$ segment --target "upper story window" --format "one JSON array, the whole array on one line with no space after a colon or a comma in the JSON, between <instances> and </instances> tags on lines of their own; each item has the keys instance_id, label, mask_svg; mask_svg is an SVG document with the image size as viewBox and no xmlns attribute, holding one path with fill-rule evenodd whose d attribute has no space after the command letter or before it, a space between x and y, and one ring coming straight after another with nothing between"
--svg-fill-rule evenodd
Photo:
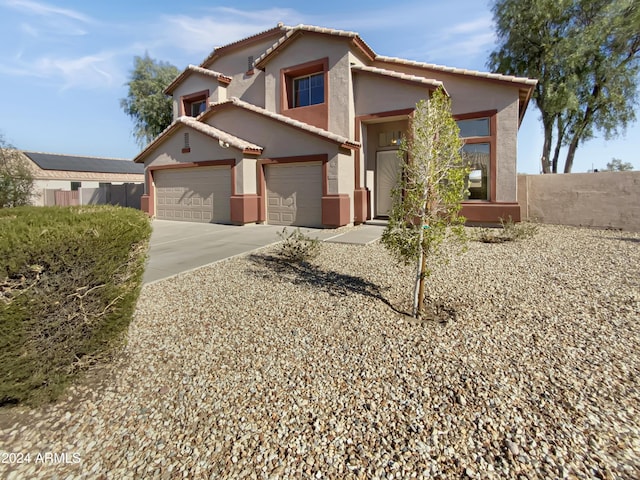
<instances>
[{"instance_id":1,"label":"upper story window","mask_svg":"<svg viewBox=\"0 0 640 480\"><path fill-rule=\"evenodd\" d=\"M204 100L199 100L201 101L196 101L191 103L190 106L190 116L195 117L202 113L206 110L206 101Z\"/></svg>"},{"instance_id":2,"label":"upper story window","mask_svg":"<svg viewBox=\"0 0 640 480\"><path fill-rule=\"evenodd\" d=\"M495 198L495 194L492 190L495 186L495 118L495 112L480 112L458 116L457 124L460 130L460 136L465 141L462 150L463 157L471 170L467 182L467 187L469 194L466 200L491 200Z\"/></svg>"},{"instance_id":3,"label":"upper story window","mask_svg":"<svg viewBox=\"0 0 640 480\"><path fill-rule=\"evenodd\" d=\"M294 65L281 69L279 86L280 100L279 112L293 119L324 129L328 129L329 121L329 58L325 57L302 64Z\"/></svg>"},{"instance_id":4,"label":"upper story window","mask_svg":"<svg viewBox=\"0 0 640 480\"><path fill-rule=\"evenodd\" d=\"M180 114L195 117L202 113L206 110L209 96L209 91L205 90L181 97L181 110Z\"/></svg>"},{"instance_id":5,"label":"upper story window","mask_svg":"<svg viewBox=\"0 0 640 480\"><path fill-rule=\"evenodd\" d=\"M294 107L300 107L314 105L324 103L324 72L299 77L294 79L293 84Z\"/></svg>"}]
</instances>

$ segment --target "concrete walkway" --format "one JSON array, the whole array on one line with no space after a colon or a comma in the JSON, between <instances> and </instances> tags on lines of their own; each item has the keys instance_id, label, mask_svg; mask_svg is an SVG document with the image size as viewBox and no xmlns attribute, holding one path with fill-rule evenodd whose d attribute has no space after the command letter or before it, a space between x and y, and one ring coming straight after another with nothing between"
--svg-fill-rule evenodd
<instances>
[{"instance_id":1,"label":"concrete walkway","mask_svg":"<svg viewBox=\"0 0 640 480\"><path fill-rule=\"evenodd\" d=\"M384 225L374 224L364 224L354 228L354 229L324 240L325 242L334 243L357 244L366 245L374 242L381 237L385 227Z\"/></svg>"}]
</instances>

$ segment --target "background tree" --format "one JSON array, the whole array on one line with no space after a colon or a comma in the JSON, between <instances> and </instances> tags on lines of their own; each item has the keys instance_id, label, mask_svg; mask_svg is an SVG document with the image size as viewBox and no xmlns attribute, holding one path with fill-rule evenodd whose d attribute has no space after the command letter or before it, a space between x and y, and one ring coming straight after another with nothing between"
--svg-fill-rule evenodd
<instances>
[{"instance_id":1,"label":"background tree","mask_svg":"<svg viewBox=\"0 0 640 480\"><path fill-rule=\"evenodd\" d=\"M498 39L498 48L491 54L488 67L501 73L538 78L533 99L540 112L544 131L544 142L542 152L542 169L544 173L557 173L561 148L567 147L564 168L565 174L571 171L578 146L601 132L607 139L618 136L635 118L634 107L638 99L638 74L640 70L640 3L634 0L496 0L492 8Z\"/></svg>"},{"instance_id":2,"label":"background tree","mask_svg":"<svg viewBox=\"0 0 640 480\"><path fill-rule=\"evenodd\" d=\"M7 142L5 140L2 134L0 134L0 208L14 207L26 205L30 204L32 198L34 187L34 181L33 176L27 161L20 152Z\"/></svg>"},{"instance_id":3,"label":"background tree","mask_svg":"<svg viewBox=\"0 0 640 480\"><path fill-rule=\"evenodd\" d=\"M612 158L611 162L608 162L605 171L632 171L634 167L630 162L624 162L620 159Z\"/></svg>"},{"instance_id":4,"label":"background tree","mask_svg":"<svg viewBox=\"0 0 640 480\"><path fill-rule=\"evenodd\" d=\"M151 141L167 127L171 124L173 115L171 99L163 93L165 89L179 73L178 69L171 64L150 58L147 52L144 57L134 56L134 68L131 73L130 80L127 84L129 88L128 97L120 100L120 105L124 110L134 121L133 135L141 148Z\"/></svg>"},{"instance_id":5,"label":"background tree","mask_svg":"<svg viewBox=\"0 0 640 480\"><path fill-rule=\"evenodd\" d=\"M418 103L410 122L408 136L402 143L399 153L402 167L399 180L392 192L393 202L388 224L382 236L383 245L406 264L417 262L414 293L413 317L420 317L423 311L425 294L425 281L431 272L427 264L427 258L438 256L442 242L450 234L464 239L463 224L465 220L459 213L464 196L466 183L469 172L461 155L462 141L459 136L459 129L451 114L450 101L440 87L428 102L423 100Z\"/></svg>"}]
</instances>

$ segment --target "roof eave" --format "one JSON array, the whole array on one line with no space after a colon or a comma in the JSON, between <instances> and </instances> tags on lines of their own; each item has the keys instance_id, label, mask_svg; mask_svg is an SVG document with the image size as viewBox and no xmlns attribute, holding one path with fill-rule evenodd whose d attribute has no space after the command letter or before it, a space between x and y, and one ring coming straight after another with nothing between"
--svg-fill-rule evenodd
<instances>
[{"instance_id":1,"label":"roof eave","mask_svg":"<svg viewBox=\"0 0 640 480\"><path fill-rule=\"evenodd\" d=\"M169 86L167 86L163 92L166 95L172 95L176 88L189 77L194 74L200 74L198 75L208 76L203 73L196 70L192 69L190 65L178 76L173 80ZM215 74L213 75L207 75L211 78L215 78L220 84L222 84L226 86L230 84L233 78L220 74Z\"/></svg>"},{"instance_id":2,"label":"roof eave","mask_svg":"<svg viewBox=\"0 0 640 480\"><path fill-rule=\"evenodd\" d=\"M527 110L528 106L533 95L533 90L534 92L535 85L533 85L528 88L520 88L520 98L519 119L518 128L521 125Z\"/></svg>"},{"instance_id":3,"label":"roof eave","mask_svg":"<svg viewBox=\"0 0 640 480\"><path fill-rule=\"evenodd\" d=\"M246 37L237 41L215 48L211 53L199 66L203 68L207 68L218 58L229 52L247 45L264 40L272 36L276 36L280 35L282 31L286 31L287 28L284 24L280 23L275 27L252 36Z\"/></svg>"}]
</instances>

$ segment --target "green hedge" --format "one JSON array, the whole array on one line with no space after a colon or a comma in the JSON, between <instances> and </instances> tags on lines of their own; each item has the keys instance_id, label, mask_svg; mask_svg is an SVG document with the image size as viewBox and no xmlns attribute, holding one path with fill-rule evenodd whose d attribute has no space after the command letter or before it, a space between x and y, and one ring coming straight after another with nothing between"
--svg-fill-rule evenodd
<instances>
[{"instance_id":1,"label":"green hedge","mask_svg":"<svg viewBox=\"0 0 640 480\"><path fill-rule=\"evenodd\" d=\"M76 374L122 341L132 317L140 290L151 229L149 220L142 211L110 206L83 206L79 207L24 207L0 210L0 405L19 402L36 403L55 399Z\"/></svg>"}]
</instances>

